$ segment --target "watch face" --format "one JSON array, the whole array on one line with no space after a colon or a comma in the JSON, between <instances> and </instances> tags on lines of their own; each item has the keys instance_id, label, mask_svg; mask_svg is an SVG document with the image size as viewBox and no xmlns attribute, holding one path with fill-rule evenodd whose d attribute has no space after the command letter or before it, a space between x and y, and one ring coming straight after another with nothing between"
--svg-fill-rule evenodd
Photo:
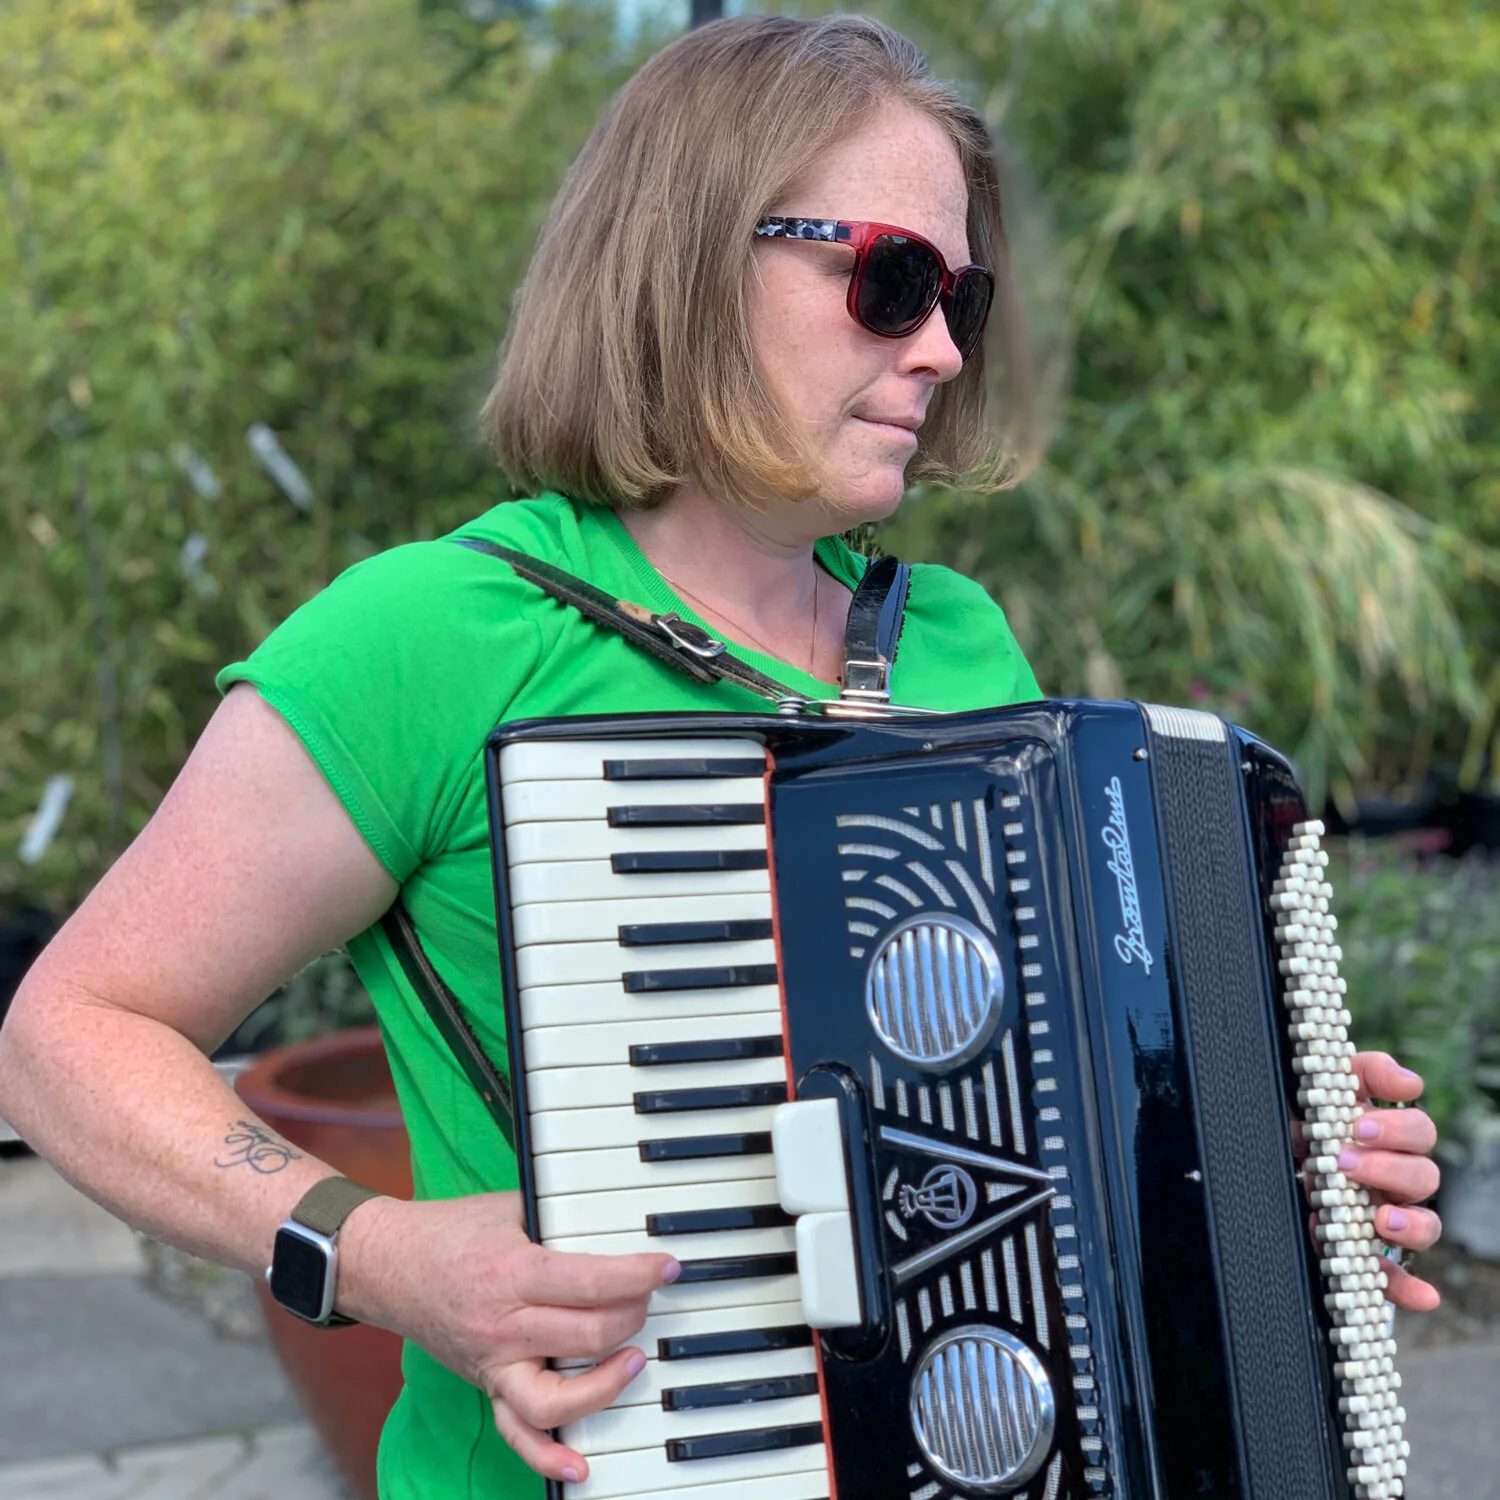
<instances>
[{"instance_id":1,"label":"watch face","mask_svg":"<svg viewBox=\"0 0 1500 1500\"><path fill-rule=\"evenodd\" d=\"M326 1318L324 1298L330 1280L328 1260L322 1245L283 1226L277 1231L269 1283L271 1291L277 1302L303 1318L316 1322Z\"/></svg>"}]
</instances>

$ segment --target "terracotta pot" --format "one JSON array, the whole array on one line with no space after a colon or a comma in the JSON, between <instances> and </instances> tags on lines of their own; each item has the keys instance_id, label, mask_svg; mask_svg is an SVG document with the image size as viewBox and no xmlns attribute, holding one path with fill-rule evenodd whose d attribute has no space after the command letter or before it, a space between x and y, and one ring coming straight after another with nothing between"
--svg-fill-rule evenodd
<instances>
[{"instance_id":1,"label":"terracotta pot","mask_svg":"<svg viewBox=\"0 0 1500 1500\"><path fill-rule=\"evenodd\" d=\"M341 1174L393 1197L411 1198L412 1182L408 1139L377 1027L350 1030L269 1051L238 1076L235 1089L251 1108L287 1141L335 1167ZM256 1284L272 1344L304 1408L359 1500L376 1500L376 1452L382 1426L401 1388L400 1339L387 1331L363 1325L334 1330L315 1329L276 1305L262 1281Z\"/></svg>"}]
</instances>

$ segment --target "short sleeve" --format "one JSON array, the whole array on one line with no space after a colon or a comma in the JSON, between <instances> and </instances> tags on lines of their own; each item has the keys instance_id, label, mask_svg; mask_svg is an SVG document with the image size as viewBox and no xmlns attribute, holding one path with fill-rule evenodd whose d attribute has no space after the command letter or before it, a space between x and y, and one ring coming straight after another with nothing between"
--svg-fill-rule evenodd
<instances>
[{"instance_id":1,"label":"short sleeve","mask_svg":"<svg viewBox=\"0 0 1500 1500\"><path fill-rule=\"evenodd\" d=\"M903 644L908 630L919 634L923 645L923 706L949 711L1001 706L1038 700L1044 696L999 604L976 582L943 566L914 565ZM898 649L898 674L902 660Z\"/></svg>"},{"instance_id":2,"label":"short sleeve","mask_svg":"<svg viewBox=\"0 0 1500 1500\"><path fill-rule=\"evenodd\" d=\"M525 587L508 568L466 548L438 540L399 547L354 566L287 619L246 660L224 668L216 681L223 692L239 682L252 683L295 732L392 878L402 883L440 847L463 798L471 793L485 740L540 656L540 631L528 613Z\"/></svg>"}]
</instances>

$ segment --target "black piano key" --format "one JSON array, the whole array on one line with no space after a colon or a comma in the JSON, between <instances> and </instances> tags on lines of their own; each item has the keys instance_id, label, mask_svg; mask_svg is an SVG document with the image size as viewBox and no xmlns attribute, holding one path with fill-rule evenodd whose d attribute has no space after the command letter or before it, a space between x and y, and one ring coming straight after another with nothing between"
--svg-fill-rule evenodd
<instances>
[{"instance_id":1,"label":"black piano key","mask_svg":"<svg viewBox=\"0 0 1500 1500\"><path fill-rule=\"evenodd\" d=\"M766 1204L654 1213L646 1216L646 1233L652 1236L662 1236L788 1226L796 1221L777 1204Z\"/></svg>"},{"instance_id":2,"label":"black piano key","mask_svg":"<svg viewBox=\"0 0 1500 1500\"><path fill-rule=\"evenodd\" d=\"M668 1462L682 1462L785 1449L816 1444L824 1441L823 1425L819 1422L780 1427L666 1440Z\"/></svg>"},{"instance_id":3,"label":"black piano key","mask_svg":"<svg viewBox=\"0 0 1500 1500\"><path fill-rule=\"evenodd\" d=\"M705 804L632 805L613 806L607 809L607 820L610 827L743 826L765 823L764 804L749 803L731 804Z\"/></svg>"},{"instance_id":4,"label":"black piano key","mask_svg":"<svg viewBox=\"0 0 1500 1500\"><path fill-rule=\"evenodd\" d=\"M668 1411L697 1410L818 1394L817 1375L810 1374L742 1380L688 1387L670 1388L662 1391L661 1406Z\"/></svg>"},{"instance_id":5,"label":"black piano key","mask_svg":"<svg viewBox=\"0 0 1500 1500\"><path fill-rule=\"evenodd\" d=\"M780 1035L632 1045L629 1049L629 1063L635 1067L776 1057L784 1054L784 1043Z\"/></svg>"},{"instance_id":6,"label":"black piano key","mask_svg":"<svg viewBox=\"0 0 1500 1500\"><path fill-rule=\"evenodd\" d=\"M642 1162L665 1162L735 1156L771 1154L772 1143L769 1131L711 1136L643 1140L639 1144L639 1155Z\"/></svg>"},{"instance_id":7,"label":"black piano key","mask_svg":"<svg viewBox=\"0 0 1500 1500\"><path fill-rule=\"evenodd\" d=\"M786 1253L696 1259L684 1261L676 1285L684 1285L703 1282L761 1278L796 1274L797 1258L794 1252Z\"/></svg>"},{"instance_id":8,"label":"black piano key","mask_svg":"<svg viewBox=\"0 0 1500 1500\"><path fill-rule=\"evenodd\" d=\"M756 986L777 983L778 973L776 964L761 964L723 967L673 969L625 972L621 977L622 986L627 993L660 993L687 990Z\"/></svg>"},{"instance_id":9,"label":"black piano key","mask_svg":"<svg viewBox=\"0 0 1500 1500\"><path fill-rule=\"evenodd\" d=\"M787 1102L787 1087L782 1082L733 1086L724 1086L641 1092L634 1094L634 1109L637 1114L669 1113L781 1104Z\"/></svg>"},{"instance_id":10,"label":"black piano key","mask_svg":"<svg viewBox=\"0 0 1500 1500\"><path fill-rule=\"evenodd\" d=\"M762 849L746 850L711 850L647 851L611 854L611 867L615 874L678 873L768 869L767 852Z\"/></svg>"},{"instance_id":11,"label":"black piano key","mask_svg":"<svg viewBox=\"0 0 1500 1500\"><path fill-rule=\"evenodd\" d=\"M794 1325L718 1331L710 1333L662 1338L658 1339L658 1358L663 1361L681 1360L774 1351L811 1346L812 1330L805 1325Z\"/></svg>"},{"instance_id":12,"label":"black piano key","mask_svg":"<svg viewBox=\"0 0 1500 1500\"><path fill-rule=\"evenodd\" d=\"M638 759L606 760L603 765L603 779L610 781L666 780L753 777L763 776L766 771L765 759L756 757L736 758L723 757L692 759Z\"/></svg>"},{"instance_id":13,"label":"black piano key","mask_svg":"<svg viewBox=\"0 0 1500 1500\"><path fill-rule=\"evenodd\" d=\"M773 937L773 925L770 920L748 919L742 920L621 925L618 929L618 941L621 946L649 946L759 940Z\"/></svg>"}]
</instances>

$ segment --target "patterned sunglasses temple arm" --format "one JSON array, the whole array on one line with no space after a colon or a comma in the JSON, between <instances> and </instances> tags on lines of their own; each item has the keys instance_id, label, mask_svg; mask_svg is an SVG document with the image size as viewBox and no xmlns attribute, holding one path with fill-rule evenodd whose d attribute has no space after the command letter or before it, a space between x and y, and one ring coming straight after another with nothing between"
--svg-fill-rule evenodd
<instances>
[{"instance_id":1,"label":"patterned sunglasses temple arm","mask_svg":"<svg viewBox=\"0 0 1500 1500\"><path fill-rule=\"evenodd\" d=\"M758 223L754 231L755 236L833 242L848 241L851 237L850 231L837 220L771 216L764 218Z\"/></svg>"}]
</instances>

